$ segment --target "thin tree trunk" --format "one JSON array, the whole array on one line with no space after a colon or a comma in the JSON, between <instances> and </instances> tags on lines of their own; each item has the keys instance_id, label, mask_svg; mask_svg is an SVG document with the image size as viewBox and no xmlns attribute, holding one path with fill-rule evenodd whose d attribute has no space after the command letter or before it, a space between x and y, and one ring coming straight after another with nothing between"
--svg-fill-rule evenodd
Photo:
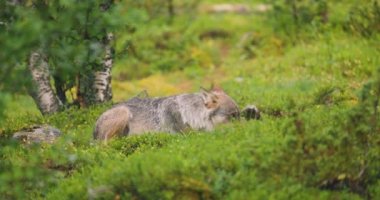
<instances>
[{"instance_id":1,"label":"thin tree trunk","mask_svg":"<svg viewBox=\"0 0 380 200\"><path fill-rule=\"evenodd\" d=\"M104 57L102 65L102 67L99 71L95 71L94 74L94 79L93 88L95 92L95 99L97 103L101 103L109 101L112 99L111 77L111 70L113 66L113 63L114 51L112 43L113 39L113 35L112 33L108 33L106 37L104 38L103 43L104 53Z\"/></svg>"},{"instance_id":2,"label":"thin tree trunk","mask_svg":"<svg viewBox=\"0 0 380 200\"><path fill-rule=\"evenodd\" d=\"M113 66L114 52L113 44L114 36L112 33L106 33L106 34L102 42L104 51L104 55L102 65L100 69L94 72L94 81L92 87L95 92L95 99L96 103L101 103L109 101L112 99L111 75L111 71ZM101 4L100 8L103 12L107 12L113 4L115 0L106 0Z\"/></svg>"},{"instance_id":3,"label":"thin tree trunk","mask_svg":"<svg viewBox=\"0 0 380 200\"><path fill-rule=\"evenodd\" d=\"M297 27L298 28L299 17L298 8L296 2L297 1L292 0L294 1L291 1L291 7L293 20Z\"/></svg>"},{"instance_id":4,"label":"thin tree trunk","mask_svg":"<svg viewBox=\"0 0 380 200\"><path fill-rule=\"evenodd\" d=\"M113 40L113 34L109 34L104 38L102 47L103 49L104 55L102 63L98 66L94 65L91 69L86 72L82 73L77 76L77 100L80 107L86 107L90 105L106 102L112 100L111 76L111 72L113 64L114 51L112 42Z\"/></svg>"},{"instance_id":5,"label":"thin tree trunk","mask_svg":"<svg viewBox=\"0 0 380 200\"><path fill-rule=\"evenodd\" d=\"M28 63L28 67L31 73L32 79L34 84L31 89L30 94L32 97L43 115L50 114L57 112L61 108L62 104L57 97L52 88L50 81L50 74L48 66L47 59L41 53L36 51L31 53Z\"/></svg>"},{"instance_id":6,"label":"thin tree trunk","mask_svg":"<svg viewBox=\"0 0 380 200\"><path fill-rule=\"evenodd\" d=\"M93 83L94 85L94 73L92 69L91 70L87 70L77 75L77 102L80 107L83 108L97 103L95 95L96 94L94 90Z\"/></svg>"},{"instance_id":7,"label":"thin tree trunk","mask_svg":"<svg viewBox=\"0 0 380 200\"><path fill-rule=\"evenodd\" d=\"M323 1L318 4L319 6L319 14L321 18L322 23L327 23L329 20L329 10L328 3L327 1Z\"/></svg>"},{"instance_id":8,"label":"thin tree trunk","mask_svg":"<svg viewBox=\"0 0 380 200\"><path fill-rule=\"evenodd\" d=\"M78 75L77 82L77 99L80 107L85 107L89 105L107 102L112 99L111 76L111 71L113 64L114 53L113 44L114 37L112 33L107 33L101 42L102 43L103 57L103 62L98 64L92 63L89 71ZM114 0L106 0L100 5L100 9L105 13L112 5Z\"/></svg>"},{"instance_id":9,"label":"thin tree trunk","mask_svg":"<svg viewBox=\"0 0 380 200\"><path fill-rule=\"evenodd\" d=\"M31 95L40 111L43 115L55 113L55 112L59 111L62 106L62 104L57 97L52 88L50 81L50 76L49 67L47 62L47 58L43 56L42 52L35 51L30 54L28 62L28 68L30 72L32 79L33 84L29 90L29 94ZM9 0L8 2L12 5L17 6L24 4L24 0Z\"/></svg>"},{"instance_id":10,"label":"thin tree trunk","mask_svg":"<svg viewBox=\"0 0 380 200\"><path fill-rule=\"evenodd\" d=\"M66 92L65 83L59 75L59 73L55 75L53 75L54 82L54 86L56 91L57 96L64 106L67 102L67 98L65 92Z\"/></svg>"},{"instance_id":11,"label":"thin tree trunk","mask_svg":"<svg viewBox=\"0 0 380 200\"><path fill-rule=\"evenodd\" d=\"M175 13L174 10L174 5L173 0L167 0L168 6L169 22L170 23L172 23L174 18Z\"/></svg>"}]
</instances>

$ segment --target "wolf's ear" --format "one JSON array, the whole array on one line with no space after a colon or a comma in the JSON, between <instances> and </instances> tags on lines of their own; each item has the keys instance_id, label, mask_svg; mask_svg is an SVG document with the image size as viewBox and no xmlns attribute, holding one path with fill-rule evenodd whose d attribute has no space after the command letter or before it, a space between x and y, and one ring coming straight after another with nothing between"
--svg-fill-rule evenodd
<instances>
[{"instance_id":1,"label":"wolf's ear","mask_svg":"<svg viewBox=\"0 0 380 200\"><path fill-rule=\"evenodd\" d=\"M210 97L208 96L212 94L206 89L202 87L200 87L200 92L204 101L208 100L206 99Z\"/></svg>"},{"instance_id":2,"label":"wolf's ear","mask_svg":"<svg viewBox=\"0 0 380 200\"><path fill-rule=\"evenodd\" d=\"M204 92L208 93L210 91L201 86L200 89L200 90L203 94Z\"/></svg>"},{"instance_id":3,"label":"wolf's ear","mask_svg":"<svg viewBox=\"0 0 380 200\"><path fill-rule=\"evenodd\" d=\"M218 86L213 85L212 89L210 91L214 93L225 93L223 89L219 86L217 85Z\"/></svg>"},{"instance_id":4,"label":"wolf's ear","mask_svg":"<svg viewBox=\"0 0 380 200\"><path fill-rule=\"evenodd\" d=\"M204 103L205 106L209 109L216 108L218 105L218 97L214 94L201 87L201 93Z\"/></svg>"}]
</instances>

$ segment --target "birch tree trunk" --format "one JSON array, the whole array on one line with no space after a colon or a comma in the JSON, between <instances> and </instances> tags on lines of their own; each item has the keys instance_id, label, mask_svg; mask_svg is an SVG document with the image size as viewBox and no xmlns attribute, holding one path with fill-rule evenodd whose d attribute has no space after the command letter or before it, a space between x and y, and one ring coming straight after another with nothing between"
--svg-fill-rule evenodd
<instances>
[{"instance_id":1,"label":"birch tree trunk","mask_svg":"<svg viewBox=\"0 0 380 200\"><path fill-rule=\"evenodd\" d=\"M29 92L36 104L40 111L44 115L51 114L59 111L62 106L62 104L57 97L52 88L50 81L50 76L49 67L47 62L47 58L43 56L42 52L35 51L30 54L28 62L28 68L30 72L32 79L33 84L30 89ZM12 5L17 6L24 4L24 0L11 0L7 1Z\"/></svg>"},{"instance_id":2,"label":"birch tree trunk","mask_svg":"<svg viewBox=\"0 0 380 200\"><path fill-rule=\"evenodd\" d=\"M114 36L112 33L108 33L105 31L106 34L101 42L102 46L103 55L103 59L99 66L92 66L90 71L86 74L80 74L77 79L78 83L77 97L78 102L81 107L85 107L89 105L107 102L112 99L111 76L111 71L113 66L114 50L113 46ZM113 0L105 0L100 6L101 12L106 12L112 5L114 3Z\"/></svg>"},{"instance_id":3,"label":"birch tree trunk","mask_svg":"<svg viewBox=\"0 0 380 200\"><path fill-rule=\"evenodd\" d=\"M111 72L113 64L114 51L112 42L113 40L113 34L109 33L102 41L103 59L99 65L91 66L91 69L86 71L85 73L81 73L77 78L77 99L80 107L86 107L90 105L106 102L112 100L111 76Z\"/></svg>"},{"instance_id":4,"label":"birch tree trunk","mask_svg":"<svg viewBox=\"0 0 380 200\"><path fill-rule=\"evenodd\" d=\"M57 97L52 88L50 81L50 74L48 66L47 59L39 52L32 52L29 58L28 63L28 67L31 73L33 84L30 94L32 97L43 115L50 114L57 112L61 108L62 104Z\"/></svg>"},{"instance_id":5,"label":"birch tree trunk","mask_svg":"<svg viewBox=\"0 0 380 200\"><path fill-rule=\"evenodd\" d=\"M93 88L95 92L95 99L97 103L101 103L109 101L112 99L111 77L111 72L113 64L114 51L112 43L113 43L113 37L114 37L112 33L108 33L106 37L104 38L103 43L104 53L104 57L102 65L102 67L99 71L95 71L94 73L94 77Z\"/></svg>"},{"instance_id":6,"label":"birch tree trunk","mask_svg":"<svg viewBox=\"0 0 380 200\"><path fill-rule=\"evenodd\" d=\"M113 33L106 33L106 34L102 41L104 53L103 61L100 69L94 72L94 81L92 85L93 89L95 92L95 99L96 103L101 103L109 101L112 99L111 76L111 71L113 66L114 50L113 45L114 37ZM111 7L115 0L106 0L101 4L100 8L104 13Z\"/></svg>"}]
</instances>

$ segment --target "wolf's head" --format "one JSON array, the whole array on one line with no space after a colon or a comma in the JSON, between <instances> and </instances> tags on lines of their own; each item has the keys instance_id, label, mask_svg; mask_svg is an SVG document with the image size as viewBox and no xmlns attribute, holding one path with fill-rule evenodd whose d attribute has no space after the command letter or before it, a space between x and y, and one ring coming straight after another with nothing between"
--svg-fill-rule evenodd
<instances>
[{"instance_id":1,"label":"wolf's head","mask_svg":"<svg viewBox=\"0 0 380 200\"><path fill-rule=\"evenodd\" d=\"M224 123L230 121L235 118L239 118L240 114L239 109L237 105L233 99L229 96L220 88L214 88L209 91L205 90L206 89L201 89L201 93L204 100L204 104L206 108L210 110L210 120L211 120L213 124L217 124Z\"/></svg>"}]
</instances>

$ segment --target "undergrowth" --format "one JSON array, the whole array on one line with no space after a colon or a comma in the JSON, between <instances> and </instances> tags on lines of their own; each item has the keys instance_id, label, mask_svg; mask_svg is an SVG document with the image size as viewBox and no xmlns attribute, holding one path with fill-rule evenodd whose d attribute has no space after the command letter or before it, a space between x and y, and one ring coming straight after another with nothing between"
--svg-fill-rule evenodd
<instances>
[{"instance_id":1,"label":"undergrowth","mask_svg":"<svg viewBox=\"0 0 380 200\"><path fill-rule=\"evenodd\" d=\"M192 92L199 86L213 83L218 84L243 108L247 104L256 104L262 112L262 119L257 121L242 120L220 126L211 132L193 132L178 134L162 133L120 138L111 141L106 145L92 140L93 127L97 117L111 105L102 105L80 110L73 108L57 114L44 117L34 112L22 113L15 102L21 102L21 106L31 106L23 97L14 102L4 95L5 105L10 105L5 112L6 119L0 124L0 198L5 199L271 199L375 199L380 196L380 128L379 124L380 72L380 61L379 36L376 28L378 13L377 1L370 1L358 7L355 1L315 1L310 8L302 1L291 1L298 10L297 17L305 19L295 22L292 18L290 5L276 0L264 1L276 7L265 13L231 14L198 13L189 5L185 9L192 9L190 13L180 12L168 23L167 17L159 18L162 9L135 10L143 22L135 22L136 30L119 33L122 37L119 41L118 48L123 48L124 43L135 46L136 54L130 53L127 58L118 60L114 74L116 78L114 94L117 100L135 95L128 92L152 88L154 94L168 94L180 92ZM12 133L36 124L49 124L61 130L63 134L55 144L23 145L11 139ZM330 9L329 19L325 22L323 18L324 2ZM253 7L259 2L240 1ZM209 37L210 31L224 36ZM287 16L276 22L281 14ZM184 81L191 86L181 85ZM220 1L206 1L211 4Z\"/></svg>"}]
</instances>

